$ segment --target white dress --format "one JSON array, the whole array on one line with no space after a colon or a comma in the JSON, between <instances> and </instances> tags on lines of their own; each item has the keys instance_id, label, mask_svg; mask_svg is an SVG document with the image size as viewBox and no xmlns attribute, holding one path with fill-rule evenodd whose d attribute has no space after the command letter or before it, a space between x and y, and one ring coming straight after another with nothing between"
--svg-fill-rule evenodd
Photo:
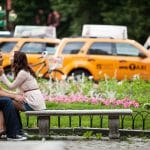
<instances>
[{"instance_id":1,"label":"white dress","mask_svg":"<svg viewBox=\"0 0 150 150\"><path fill-rule=\"evenodd\" d=\"M36 80L31 74L29 74L31 73L24 70L20 70L20 71L15 79L12 83L8 80L5 74L2 74L2 76L0 78L3 83L7 85L9 89L14 89L18 88L23 94L24 92L25 99L24 101L29 104L30 107L34 110L42 110L46 108L45 101L43 96L39 88Z\"/></svg>"}]
</instances>

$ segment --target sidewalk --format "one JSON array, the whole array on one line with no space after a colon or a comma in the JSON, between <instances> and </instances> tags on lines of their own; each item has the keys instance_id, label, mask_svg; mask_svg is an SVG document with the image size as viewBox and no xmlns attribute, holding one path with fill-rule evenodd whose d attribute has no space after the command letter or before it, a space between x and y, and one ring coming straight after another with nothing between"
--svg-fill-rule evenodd
<instances>
[{"instance_id":1,"label":"sidewalk","mask_svg":"<svg viewBox=\"0 0 150 150\"><path fill-rule=\"evenodd\" d=\"M32 140L16 142L4 141L0 141L0 150L149 150L150 146L150 139L138 138L133 137L125 140L124 141L114 140L99 140L89 139L91 140L84 139L84 140L80 138L79 139L76 137L66 137L69 139L62 139L58 138L55 140Z\"/></svg>"},{"instance_id":2,"label":"sidewalk","mask_svg":"<svg viewBox=\"0 0 150 150\"><path fill-rule=\"evenodd\" d=\"M59 141L16 141L18 142L10 141L0 141L0 150L64 150L63 142Z\"/></svg>"}]
</instances>

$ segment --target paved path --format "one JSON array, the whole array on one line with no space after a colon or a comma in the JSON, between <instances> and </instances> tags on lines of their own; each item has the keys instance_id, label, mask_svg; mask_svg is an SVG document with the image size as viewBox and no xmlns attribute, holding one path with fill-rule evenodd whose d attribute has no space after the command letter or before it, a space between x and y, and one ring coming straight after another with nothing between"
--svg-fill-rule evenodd
<instances>
[{"instance_id":1,"label":"paved path","mask_svg":"<svg viewBox=\"0 0 150 150\"><path fill-rule=\"evenodd\" d=\"M64 145L63 145L64 143L60 141L56 142L58 141L16 141L18 142L14 141L16 142L12 141L0 141L0 150L64 150Z\"/></svg>"},{"instance_id":2,"label":"paved path","mask_svg":"<svg viewBox=\"0 0 150 150\"><path fill-rule=\"evenodd\" d=\"M66 140L58 140L52 141L54 140L40 141L26 141L16 142L4 141L0 141L0 150L149 150L150 148L150 139L142 139L138 138L138 139L131 138L126 141L120 141L102 140L82 140L78 139L72 140L74 139Z\"/></svg>"}]
</instances>

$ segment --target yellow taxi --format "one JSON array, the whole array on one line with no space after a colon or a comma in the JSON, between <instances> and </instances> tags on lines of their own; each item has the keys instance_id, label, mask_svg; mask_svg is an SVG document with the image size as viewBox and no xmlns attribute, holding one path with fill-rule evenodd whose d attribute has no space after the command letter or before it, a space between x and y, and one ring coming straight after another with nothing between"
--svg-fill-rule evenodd
<instances>
[{"instance_id":1,"label":"yellow taxi","mask_svg":"<svg viewBox=\"0 0 150 150\"><path fill-rule=\"evenodd\" d=\"M146 80L150 79L150 52L145 49L142 45L137 42L133 40L127 39L100 38L80 37L76 37L78 38L63 38L57 49L57 54L55 54L63 59L63 63L61 68L57 68L67 76L72 76L72 75L76 76L84 74L86 76L90 76L96 81L106 78L115 78L119 80L126 79L132 79L135 75L139 75L142 78Z\"/></svg>"},{"instance_id":2,"label":"yellow taxi","mask_svg":"<svg viewBox=\"0 0 150 150\"><path fill-rule=\"evenodd\" d=\"M12 55L14 51L21 51L26 53L28 60L29 64L38 64L41 60L42 59L41 57L44 51L47 51L48 55L52 55L55 54L56 47L57 47L60 42L60 40L55 38L22 38L18 38L12 37L14 38L0 38L0 49L2 53L4 61L3 62L3 66L6 73L9 73L11 69L11 65L10 58ZM38 68L39 68L40 64L39 65L35 65L33 68L35 72ZM46 68L44 68L41 73L43 73L43 75L46 70Z\"/></svg>"},{"instance_id":3,"label":"yellow taxi","mask_svg":"<svg viewBox=\"0 0 150 150\"><path fill-rule=\"evenodd\" d=\"M7 68L10 68L10 55L13 50L16 46L19 40L18 38L14 38L12 37L8 38L4 37L5 38L0 38L0 50L3 56L3 66L7 71Z\"/></svg>"}]
</instances>

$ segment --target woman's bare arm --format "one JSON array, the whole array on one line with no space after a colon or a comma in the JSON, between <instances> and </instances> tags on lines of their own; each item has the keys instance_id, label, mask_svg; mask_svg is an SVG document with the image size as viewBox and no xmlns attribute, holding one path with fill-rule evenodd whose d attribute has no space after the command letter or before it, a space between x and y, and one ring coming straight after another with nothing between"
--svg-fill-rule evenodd
<instances>
[{"instance_id":1,"label":"woman's bare arm","mask_svg":"<svg viewBox=\"0 0 150 150\"><path fill-rule=\"evenodd\" d=\"M0 89L0 96L9 97L19 102L23 102L24 98L23 96L12 92L12 93L1 88Z\"/></svg>"}]
</instances>

